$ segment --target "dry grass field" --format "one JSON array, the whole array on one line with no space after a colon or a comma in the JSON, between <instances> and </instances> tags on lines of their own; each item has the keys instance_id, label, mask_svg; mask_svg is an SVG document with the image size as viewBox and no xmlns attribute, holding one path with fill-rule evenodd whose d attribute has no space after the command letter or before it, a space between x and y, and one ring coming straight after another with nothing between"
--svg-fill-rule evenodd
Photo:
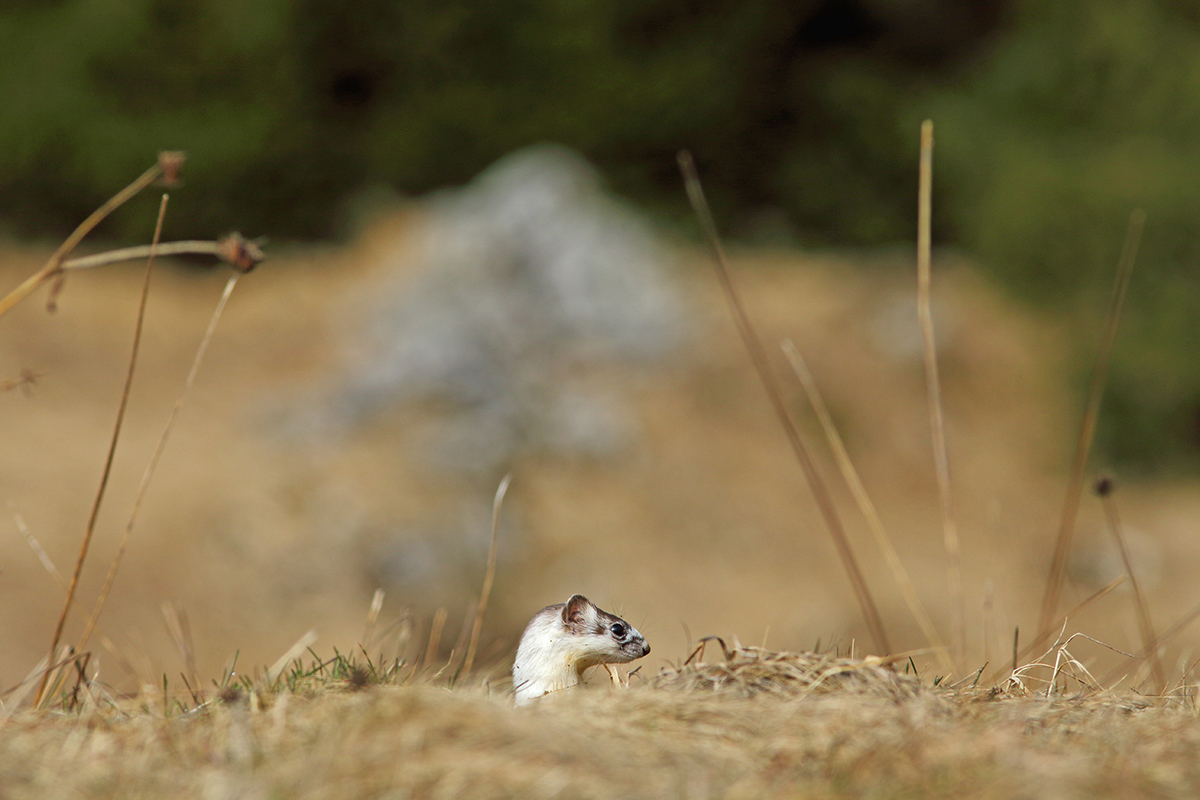
<instances>
[{"instance_id":1,"label":"dry grass field","mask_svg":"<svg viewBox=\"0 0 1200 800\"><path fill-rule=\"evenodd\" d=\"M277 252L238 284L149 491L111 596L90 645L85 678L69 674L38 710L22 681L46 654L100 475L127 366L143 266L113 267L71 274L53 316L35 295L0 319L0 383L32 369L38 381L0 394L5 446L0 451L0 692L0 796L5 797L865 797L1194 797L1200 790L1193 656L1200 638L1186 627L1163 643L1168 689L1161 697L1148 681L1136 621L1125 585L1066 621L1063 635L1012 662L1014 629L1032 638L1078 418L1067 388L1074 363L1065 325L1011 305L950 254L938 258L935 296L951 462L963 552L967 646L951 675L940 669L836 471L796 384L787 384L788 403L813 443L896 650L913 652L886 671L875 664L854 598L797 467L736 336L706 259L684 249L672 274L688 307L687 342L663 362L639 367L597 366L580 381L626 399L637 423L634 443L599 460L533 455L517 460L501 528L499 565L474 674L454 682L483 573L490 500L498 476L445 475L418 458L429 409L397 407L349 431L315 435L302 429L337 391L372 297L416 279L409 243L424 217L412 209L380 218L349 247ZM732 261L748 309L770 346L789 338L805 353L866 485L933 620L948 638L955 614L947 588L909 254L843 256L747 251ZM64 643L79 637L130 513L135 493L227 275L163 265L153 277L141 353L113 471ZM601 685L514 712L505 677L522 625L535 610L579 591L634 623L655 647L626 690ZM1161 634L1199 602L1200 494L1194 481L1117 484L1132 561ZM1098 501L1085 497L1062 607L1071 608L1122 574ZM12 287L44 264L49 250L9 244L0 253L0 281ZM701 635L763 646L723 654L715 643L688 662ZM433 564L416 578L396 578L395 560ZM795 654L814 649L856 657L843 663ZM385 589L378 617L364 626L375 590ZM278 662L311 629L316 643Z\"/></svg>"},{"instance_id":2,"label":"dry grass field","mask_svg":"<svg viewBox=\"0 0 1200 800\"><path fill-rule=\"evenodd\" d=\"M152 691L138 699L113 700L84 688L77 708L64 712L19 712L0 731L0 789L6 797L403 798L608 798L911 797L934 798L1192 798L1200 785L1200 732L1193 699L1150 700L1133 696L1024 696L1018 690L937 689L858 661L777 655L750 650L688 664L627 689L577 691L514 711L503 692L481 683L452 691L423 681L397 686L333 676L300 680L294 691L232 692L203 703L164 704Z\"/></svg>"}]
</instances>

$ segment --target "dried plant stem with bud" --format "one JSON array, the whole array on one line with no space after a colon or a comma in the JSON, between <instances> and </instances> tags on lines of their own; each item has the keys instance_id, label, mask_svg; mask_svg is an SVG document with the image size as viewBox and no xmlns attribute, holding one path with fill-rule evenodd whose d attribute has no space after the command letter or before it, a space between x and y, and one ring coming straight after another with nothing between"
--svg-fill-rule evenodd
<instances>
[{"instance_id":1,"label":"dried plant stem with bud","mask_svg":"<svg viewBox=\"0 0 1200 800\"><path fill-rule=\"evenodd\" d=\"M53 312L67 272L146 258L147 262L134 331L133 344L117 414L100 479L72 575L66 589L66 597L54 631L44 668L30 676L38 682L33 704L38 705L45 699L52 674L63 678L63 670L73 666L82 674L81 659L86 660L84 650L109 592L147 488L179 410L193 382L204 353L239 274L253 270L264 257L259 245L235 233L214 241L184 241L163 244L160 240L169 196L163 195L151 245L125 248L80 258L67 259L83 240L105 218L131 198L160 179L168 185L176 184L184 159L183 153L163 152L154 165L89 216L68 237L42 268L0 300L0 317L43 284L53 283L46 307ZM154 260L160 255L210 254L226 262L234 269L196 356L182 394L176 404L143 479L122 541L94 610L77 646L60 655L60 644L94 534L99 512L104 498L124 420L138 357ZM27 368L12 385L0 384L0 389L29 388L38 376Z\"/></svg>"},{"instance_id":2,"label":"dried plant stem with bud","mask_svg":"<svg viewBox=\"0 0 1200 800\"><path fill-rule=\"evenodd\" d=\"M5 314L44 283L54 281L46 307L53 312L67 272L150 257L151 246L130 247L75 259L67 258L91 231L110 214L133 197L160 179L166 187L176 185L186 156L178 152L164 152L159 154L158 162L90 215L53 254L44 266L0 300L0 317ZM158 244L155 251L159 256L180 255L212 255L224 261L239 272L250 272L264 257L260 246L235 233L214 241L184 241Z\"/></svg>"},{"instance_id":3,"label":"dried plant stem with bud","mask_svg":"<svg viewBox=\"0 0 1200 800\"><path fill-rule=\"evenodd\" d=\"M171 186L178 182L178 176L184 160L184 154L176 152L162 152L156 164L111 198L81 223L54 253L43 268L30 277L0 301L0 317L41 285L51 280L55 281L48 304L48 309L53 310L55 306L54 300L61 289L65 274L63 265L66 259L92 230L111 213L140 192L161 178L167 186Z\"/></svg>"}]
</instances>

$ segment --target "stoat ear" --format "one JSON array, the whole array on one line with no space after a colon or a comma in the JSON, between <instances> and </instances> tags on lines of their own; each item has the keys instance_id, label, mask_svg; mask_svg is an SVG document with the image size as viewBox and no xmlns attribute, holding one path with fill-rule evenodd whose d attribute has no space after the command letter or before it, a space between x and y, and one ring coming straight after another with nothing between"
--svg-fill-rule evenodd
<instances>
[{"instance_id":1,"label":"stoat ear","mask_svg":"<svg viewBox=\"0 0 1200 800\"><path fill-rule=\"evenodd\" d=\"M564 606L562 616L564 623L572 627L579 627L585 625L588 618L588 613L592 607L592 603L585 597L576 593L568 600Z\"/></svg>"}]
</instances>

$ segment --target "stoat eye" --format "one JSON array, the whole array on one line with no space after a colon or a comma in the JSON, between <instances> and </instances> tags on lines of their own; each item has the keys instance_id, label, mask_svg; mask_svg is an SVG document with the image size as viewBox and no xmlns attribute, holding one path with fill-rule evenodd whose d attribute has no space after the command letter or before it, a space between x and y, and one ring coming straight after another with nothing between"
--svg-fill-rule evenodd
<instances>
[{"instance_id":1,"label":"stoat eye","mask_svg":"<svg viewBox=\"0 0 1200 800\"><path fill-rule=\"evenodd\" d=\"M627 633L626 628L622 623L615 623L610 627L610 631L614 638L618 639L623 639Z\"/></svg>"}]
</instances>

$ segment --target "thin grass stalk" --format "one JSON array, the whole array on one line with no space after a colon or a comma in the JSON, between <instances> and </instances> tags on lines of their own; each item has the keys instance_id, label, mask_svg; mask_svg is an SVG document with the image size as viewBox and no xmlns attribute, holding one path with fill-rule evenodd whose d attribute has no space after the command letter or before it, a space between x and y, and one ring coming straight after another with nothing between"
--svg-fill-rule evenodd
<instances>
[{"instance_id":1,"label":"thin grass stalk","mask_svg":"<svg viewBox=\"0 0 1200 800\"><path fill-rule=\"evenodd\" d=\"M75 567L69 585L64 605L56 626L49 652L48 660L53 662L77 588L79 579L89 548L109 478L127 407L139 351L155 255L153 250L148 259L142 286L131 354L115 423L100 482L93 504ZM153 244L159 240L169 197L165 193L161 202L154 235ZM42 701L49 673L43 676L34 701L35 707Z\"/></svg>"},{"instance_id":2,"label":"thin grass stalk","mask_svg":"<svg viewBox=\"0 0 1200 800\"><path fill-rule=\"evenodd\" d=\"M792 341L784 340L782 348L821 425L842 475L879 546L910 610L943 668L949 672L954 670L954 664L949 656L946 645L921 600L868 493L863 485L815 381L803 357Z\"/></svg>"},{"instance_id":3,"label":"thin grass stalk","mask_svg":"<svg viewBox=\"0 0 1200 800\"><path fill-rule=\"evenodd\" d=\"M881 617L846 535L829 492L814 463L798 429L788 413L779 381L772 368L764 347L745 310L730 274L722 245L690 152L680 151L678 160L692 207L700 222L710 248L720 282L742 340L810 487L849 579L875 646L883 656L891 651Z\"/></svg>"},{"instance_id":4,"label":"thin grass stalk","mask_svg":"<svg viewBox=\"0 0 1200 800\"><path fill-rule=\"evenodd\" d=\"M1095 433L1115 339L1146 216L1142 210L1135 210L1131 214L1116 275L1102 341L1090 382L1086 404L1077 442L1075 457L1070 474L1054 551L1044 592L1039 624L1039 636L1053 628L1052 623L1059 603L1083 488L1086 467Z\"/></svg>"},{"instance_id":5,"label":"thin grass stalk","mask_svg":"<svg viewBox=\"0 0 1200 800\"><path fill-rule=\"evenodd\" d=\"M957 660L961 661L965 656L966 644L965 599L963 584L961 552L953 500L942 403L942 392L936 352L936 345L931 305L931 218L933 123L927 119L921 126L920 150L917 266L918 274L918 313L922 334L924 360L927 384L927 396L943 530L943 543L947 561L948 582L951 598Z\"/></svg>"},{"instance_id":6,"label":"thin grass stalk","mask_svg":"<svg viewBox=\"0 0 1200 800\"><path fill-rule=\"evenodd\" d=\"M1157 691L1161 694L1167 686L1166 674L1157 644L1157 637L1147 603L1133 569L1112 491L1113 487L1111 479L1102 479L1096 487L1108 521L1110 530L1116 542L1123 565L1132 587L1134 603L1143 650L1148 656L1154 675Z\"/></svg>"},{"instance_id":7,"label":"thin grass stalk","mask_svg":"<svg viewBox=\"0 0 1200 800\"><path fill-rule=\"evenodd\" d=\"M493 585L497 553L499 518L502 504L512 477L510 472L503 477L495 493L492 512L491 540L485 577L466 655L460 678L464 681L470 674L475 657L483 619Z\"/></svg>"},{"instance_id":8,"label":"thin grass stalk","mask_svg":"<svg viewBox=\"0 0 1200 800\"><path fill-rule=\"evenodd\" d=\"M1018 669L1019 651L1018 653L1019 639L1019 626L1014 628L1014 632L1012 648L1011 674L1015 673ZM993 682L991 679L989 682Z\"/></svg>"},{"instance_id":9,"label":"thin grass stalk","mask_svg":"<svg viewBox=\"0 0 1200 800\"><path fill-rule=\"evenodd\" d=\"M181 392L172 409L151 459L143 474L117 553L111 563L98 599L76 649L82 650L86 645L94 629L113 584L133 531L145 496L181 409L192 388L199 369L230 296L240 277L235 273L228 280L199 346Z\"/></svg>"},{"instance_id":10,"label":"thin grass stalk","mask_svg":"<svg viewBox=\"0 0 1200 800\"><path fill-rule=\"evenodd\" d=\"M192 682L200 686L199 676L196 665L194 644L191 633L189 620L185 611L178 609L169 601L164 601L161 605L161 612L169 635L175 645L183 663ZM185 685L191 691L186 675L181 674L184 678Z\"/></svg>"}]
</instances>

